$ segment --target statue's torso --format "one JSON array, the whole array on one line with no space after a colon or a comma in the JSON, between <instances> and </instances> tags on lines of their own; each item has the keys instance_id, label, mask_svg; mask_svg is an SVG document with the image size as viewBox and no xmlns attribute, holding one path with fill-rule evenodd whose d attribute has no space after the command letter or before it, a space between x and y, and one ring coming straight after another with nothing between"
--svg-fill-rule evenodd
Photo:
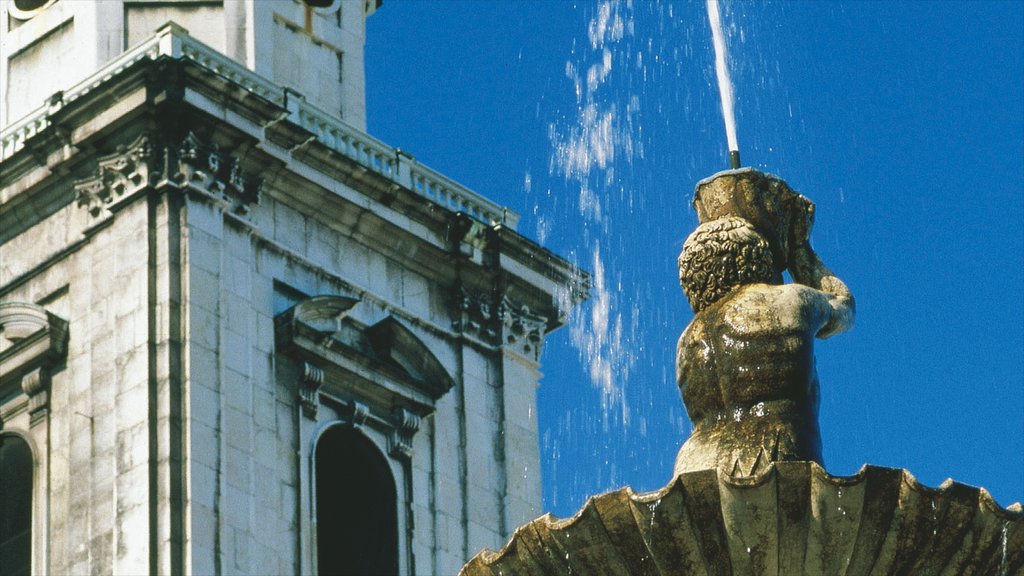
<instances>
[{"instance_id":1,"label":"statue's torso","mask_svg":"<svg viewBox=\"0 0 1024 576\"><path fill-rule=\"evenodd\" d=\"M820 459L820 440L817 427L818 381L814 365L813 342L815 335L829 318L828 299L819 291L800 285L753 284L742 287L698 313L680 339L677 362L679 381L688 412L695 425L689 444L691 449L721 452L717 465L729 465L728 460L755 460L763 447L770 459ZM749 454L737 447L750 446ZM739 467L753 466L749 461Z\"/></svg>"}]
</instances>

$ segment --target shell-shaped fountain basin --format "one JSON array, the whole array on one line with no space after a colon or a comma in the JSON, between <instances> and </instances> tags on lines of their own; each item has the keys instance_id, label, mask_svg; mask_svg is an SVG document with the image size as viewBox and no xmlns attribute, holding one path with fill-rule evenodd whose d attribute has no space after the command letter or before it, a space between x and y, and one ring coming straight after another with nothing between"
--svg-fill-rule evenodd
<instances>
[{"instance_id":1,"label":"shell-shaped fountain basin","mask_svg":"<svg viewBox=\"0 0 1024 576\"><path fill-rule=\"evenodd\" d=\"M561 521L548 514L518 528L506 546L498 552L484 550L462 568L461 576L566 575L704 575L879 574L1024 575L1024 510L1019 503L1002 509L985 490L947 480L938 488L924 487L906 470L865 465L854 477L835 477L813 462L776 462L758 476L733 477L718 469L684 473L656 492L637 494L626 488L591 498L575 516Z\"/></svg>"}]
</instances>

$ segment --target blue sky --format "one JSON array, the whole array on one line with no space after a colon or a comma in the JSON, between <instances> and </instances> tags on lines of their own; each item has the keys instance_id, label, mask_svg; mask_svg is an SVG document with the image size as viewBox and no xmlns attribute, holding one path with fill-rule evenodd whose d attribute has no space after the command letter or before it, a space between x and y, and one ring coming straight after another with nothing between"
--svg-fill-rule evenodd
<instances>
[{"instance_id":1,"label":"blue sky","mask_svg":"<svg viewBox=\"0 0 1024 576\"><path fill-rule=\"evenodd\" d=\"M947 478L987 488L1002 506L1024 499L1024 4L1020 2L723 2L743 163L778 175L818 204L813 244L825 263L851 287L858 302L857 324L852 332L816 344L822 390L821 419L826 467L832 474L851 475L864 463L907 468L925 485L936 486ZM520 232L604 278L592 299L546 343L538 401L545 509L563 517L574 513L590 495L627 485L639 490L657 489L669 480L675 453L690 431L673 375L674 342L693 316L678 286L675 258L697 219L690 205L694 183L726 167L726 147L704 2L387 1L367 24L367 100L369 132L465 185L523 214ZM621 33L600 24L603 4L622 21Z\"/></svg>"}]
</instances>

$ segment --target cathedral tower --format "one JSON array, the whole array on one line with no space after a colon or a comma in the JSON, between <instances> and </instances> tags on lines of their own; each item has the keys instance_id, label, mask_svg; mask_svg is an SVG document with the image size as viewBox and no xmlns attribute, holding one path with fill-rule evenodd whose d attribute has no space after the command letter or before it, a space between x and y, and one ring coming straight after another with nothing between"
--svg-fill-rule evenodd
<instances>
[{"instance_id":1,"label":"cathedral tower","mask_svg":"<svg viewBox=\"0 0 1024 576\"><path fill-rule=\"evenodd\" d=\"M377 5L323 0L151 1L0 0L3 37L0 128L0 518L0 573L202 573L455 573L478 549L503 545L512 530L541 511L535 392L544 340L587 293L587 275L516 232L518 216L365 133L362 54L364 21Z\"/></svg>"}]
</instances>

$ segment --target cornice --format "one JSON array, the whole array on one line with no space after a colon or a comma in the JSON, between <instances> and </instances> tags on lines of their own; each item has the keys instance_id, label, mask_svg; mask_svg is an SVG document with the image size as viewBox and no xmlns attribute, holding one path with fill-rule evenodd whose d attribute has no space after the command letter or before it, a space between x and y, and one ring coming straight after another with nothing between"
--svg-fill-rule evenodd
<instances>
[{"instance_id":1,"label":"cornice","mask_svg":"<svg viewBox=\"0 0 1024 576\"><path fill-rule=\"evenodd\" d=\"M569 309L585 298L589 281L585 272L514 232L517 214L494 204L418 162L413 156L387 145L333 117L197 41L175 25L167 25L153 37L81 83L64 91L58 99L0 132L0 157L5 165L0 180L0 218L15 212L45 214L35 206L35 187L56 187L55 173L74 184L65 202L74 202L98 224L146 190L166 185L186 190L221 206L226 215L245 216L266 196L300 209L303 213L443 286L490 285L496 275L508 276L504 292L514 302L547 319L549 331L563 323ZM20 186L19 179L31 173L34 186ZM259 226L255 219L244 225Z\"/></svg>"}]
</instances>

